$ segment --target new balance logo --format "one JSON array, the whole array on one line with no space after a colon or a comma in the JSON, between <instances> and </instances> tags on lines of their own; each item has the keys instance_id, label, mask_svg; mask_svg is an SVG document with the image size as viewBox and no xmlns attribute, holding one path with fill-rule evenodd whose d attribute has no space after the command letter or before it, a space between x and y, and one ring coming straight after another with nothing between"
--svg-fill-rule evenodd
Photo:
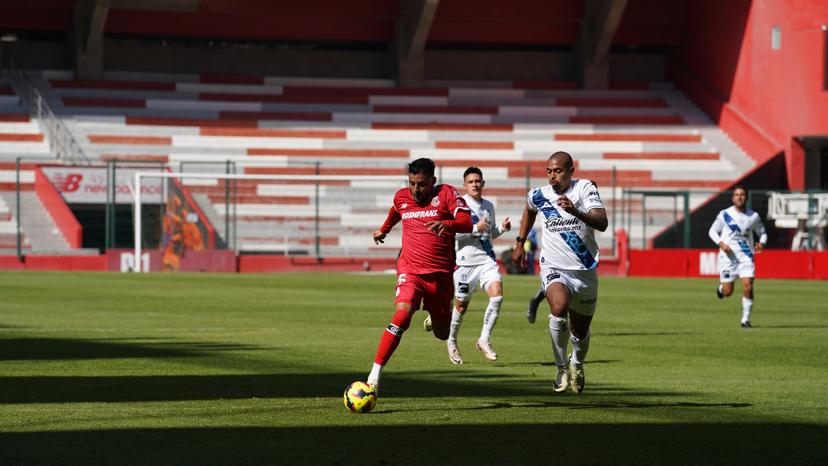
<instances>
[{"instance_id":1,"label":"new balance logo","mask_svg":"<svg viewBox=\"0 0 828 466\"><path fill-rule=\"evenodd\" d=\"M68 174L61 182L59 190L62 192L73 192L77 191L83 178L82 174Z\"/></svg>"}]
</instances>

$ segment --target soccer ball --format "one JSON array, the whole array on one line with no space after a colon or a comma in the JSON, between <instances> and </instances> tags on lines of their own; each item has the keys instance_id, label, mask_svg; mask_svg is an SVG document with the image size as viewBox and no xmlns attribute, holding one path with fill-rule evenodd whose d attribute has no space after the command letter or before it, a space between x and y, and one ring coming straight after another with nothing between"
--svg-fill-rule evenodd
<instances>
[{"instance_id":1,"label":"soccer ball","mask_svg":"<svg viewBox=\"0 0 828 466\"><path fill-rule=\"evenodd\" d=\"M364 382L358 381L353 383L346 387L343 397L344 404L349 411L353 413L366 413L371 411L374 407L377 401L377 396L374 387Z\"/></svg>"}]
</instances>

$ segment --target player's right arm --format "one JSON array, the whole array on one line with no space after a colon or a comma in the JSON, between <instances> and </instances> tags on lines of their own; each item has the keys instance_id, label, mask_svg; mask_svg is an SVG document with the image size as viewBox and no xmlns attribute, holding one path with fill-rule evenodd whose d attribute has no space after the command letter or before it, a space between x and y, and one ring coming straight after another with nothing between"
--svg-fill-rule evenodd
<instances>
[{"instance_id":1,"label":"player's right arm","mask_svg":"<svg viewBox=\"0 0 828 466\"><path fill-rule=\"evenodd\" d=\"M537 210L531 210L527 204L524 210L521 220L520 227L518 231L518 235L512 255L512 259L514 263L520 271L524 271L526 268L526 252L524 248L524 244L527 236L535 221L537 214Z\"/></svg>"},{"instance_id":2,"label":"player's right arm","mask_svg":"<svg viewBox=\"0 0 828 466\"><path fill-rule=\"evenodd\" d=\"M728 244L724 240L721 235L721 233L724 227L724 221L720 212L717 216L708 232L708 234L712 241L717 244L720 249L726 253L731 253L732 251Z\"/></svg>"},{"instance_id":3,"label":"player's right arm","mask_svg":"<svg viewBox=\"0 0 828 466\"><path fill-rule=\"evenodd\" d=\"M375 244L384 243L384 239L394 226L401 220L401 216L394 206L392 206L384 223L378 230L373 233L373 237Z\"/></svg>"},{"instance_id":4,"label":"player's right arm","mask_svg":"<svg viewBox=\"0 0 828 466\"><path fill-rule=\"evenodd\" d=\"M489 230L489 222L487 218L482 218L475 224L473 224L472 232L470 234L477 237L481 236Z\"/></svg>"},{"instance_id":5,"label":"player's right arm","mask_svg":"<svg viewBox=\"0 0 828 466\"><path fill-rule=\"evenodd\" d=\"M465 233L456 233L456 239L460 240L469 237L480 237L484 232L488 230L488 220L484 218L475 223L472 224L472 228L471 232Z\"/></svg>"}]
</instances>

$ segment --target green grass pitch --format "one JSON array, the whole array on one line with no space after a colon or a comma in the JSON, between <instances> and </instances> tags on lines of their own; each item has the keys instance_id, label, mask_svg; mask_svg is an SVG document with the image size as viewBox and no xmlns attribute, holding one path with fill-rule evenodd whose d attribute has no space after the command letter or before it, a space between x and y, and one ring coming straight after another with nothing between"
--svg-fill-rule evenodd
<instances>
[{"instance_id":1,"label":"green grass pitch","mask_svg":"<svg viewBox=\"0 0 828 466\"><path fill-rule=\"evenodd\" d=\"M472 347L480 328L486 296L477 292L458 338L465 365L455 367L448 362L445 344L422 330L420 311L384 373L379 403L370 415L350 415L341 403L344 386L367 376L381 334L390 319L395 277L388 275L263 275L0 272L0 464L371 464L375 465L430 464L479 465L562 464L828 464L828 282L757 280L753 330L739 328L741 285L729 300L715 299L715 280L602 278L583 394L554 394L550 386L554 370L544 310L533 326L525 321L525 303L538 287L537 278L505 276L505 301L492 341L501 359L489 364Z\"/></svg>"}]
</instances>

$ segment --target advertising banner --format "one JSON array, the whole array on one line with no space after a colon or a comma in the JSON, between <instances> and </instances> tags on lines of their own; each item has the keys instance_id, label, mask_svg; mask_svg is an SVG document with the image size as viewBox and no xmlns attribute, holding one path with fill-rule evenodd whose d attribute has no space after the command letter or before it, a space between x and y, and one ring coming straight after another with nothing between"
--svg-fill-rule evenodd
<instances>
[{"instance_id":1,"label":"advertising banner","mask_svg":"<svg viewBox=\"0 0 828 466\"><path fill-rule=\"evenodd\" d=\"M652 250L630 250L629 276L670 277L704 277L719 278L718 254L717 250L681 249L654 249ZM810 279L828 279L828 252L824 251L765 250L755 256L756 269L755 274L757 278Z\"/></svg>"},{"instance_id":2,"label":"advertising banner","mask_svg":"<svg viewBox=\"0 0 828 466\"><path fill-rule=\"evenodd\" d=\"M43 172L68 204L106 204L108 187L107 178L107 171L105 167L42 167ZM129 184L133 181L135 172L148 170L145 168L118 168L116 171L115 204L132 204L134 200L130 192ZM142 204L159 204L162 200L162 180L149 178L142 180Z\"/></svg>"}]
</instances>

